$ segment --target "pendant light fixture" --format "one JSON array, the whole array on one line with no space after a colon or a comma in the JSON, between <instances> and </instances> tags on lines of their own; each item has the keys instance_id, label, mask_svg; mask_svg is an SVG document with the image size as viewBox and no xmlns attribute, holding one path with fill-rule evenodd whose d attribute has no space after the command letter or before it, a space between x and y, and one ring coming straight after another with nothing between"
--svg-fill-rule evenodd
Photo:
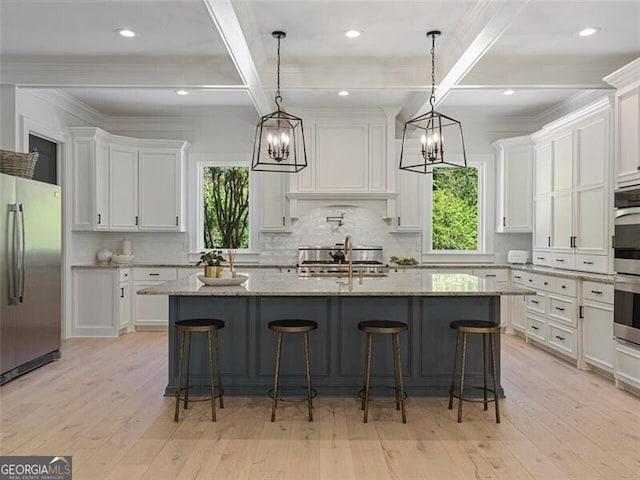
<instances>
[{"instance_id":1,"label":"pendant light fixture","mask_svg":"<svg viewBox=\"0 0 640 480\"><path fill-rule=\"evenodd\" d=\"M400 158L400 169L425 174L433 173L433 168L444 165L462 168L467 167L467 162L461 123L454 119L436 111L434 107L435 101L435 38L440 35L440 31L435 30L427 32L427 37L431 38L432 42L431 53L432 82L430 99L431 111L414 118L405 123ZM449 148L452 145L461 145L462 161L457 163L450 160L451 155L448 149L445 156L445 137ZM419 134L420 146L417 152L407 151L409 141L407 134L415 131Z\"/></svg>"},{"instance_id":2,"label":"pendant light fixture","mask_svg":"<svg viewBox=\"0 0 640 480\"><path fill-rule=\"evenodd\" d=\"M256 129L251 170L256 171L291 173L296 173L307 166L306 151L302 119L286 112L281 106L282 98L280 90L280 40L286 38L286 33L282 31L275 31L271 34L278 41L277 54L277 88L275 97L276 111L262 117L257 125Z\"/></svg>"}]
</instances>

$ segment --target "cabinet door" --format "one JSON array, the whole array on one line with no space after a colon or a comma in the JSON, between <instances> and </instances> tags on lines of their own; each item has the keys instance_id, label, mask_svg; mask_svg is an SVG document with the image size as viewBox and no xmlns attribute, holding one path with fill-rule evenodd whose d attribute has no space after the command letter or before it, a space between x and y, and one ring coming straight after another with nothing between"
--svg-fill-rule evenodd
<instances>
[{"instance_id":1,"label":"cabinet door","mask_svg":"<svg viewBox=\"0 0 640 480\"><path fill-rule=\"evenodd\" d=\"M123 282L119 284L119 327L121 334L123 330L125 331L129 328L130 320L130 282Z\"/></svg>"},{"instance_id":2,"label":"cabinet door","mask_svg":"<svg viewBox=\"0 0 640 480\"><path fill-rule=\"evenodd\" d=\"M316 191L327 191L331 192L340 191L367 191L369 187L369 143L368 124L355 124L353 125L316 125Z\"/></svg>"},{"instance_id":3,"label":"cabinet door","mask_svg":"<svg viewBox=\"0 0 640 480\"><path fill-rule=\"evenodd\" d=\"M274 232L281 231L285 231L287 227L286 202L286 182L289 174L269 172L259 174L260 206L260 229L263 231L270 231Z\"/></svg>"},{"instance_id":4,"label":"cabinet door","mask_svg":"<svg viewBox=\"0 0 640 480\"><path fill-rule=\"evenodd\" d=\"M527 296L522 295L522 296L511 296L511 313L510 317L511 323L511 327L515 330L522 332L525 332L527 329L526 308L527 302Z\"/></svg>"},{"instance_id":5,"label":"cabinet door","mask_svg":"<svg viewBox=\"0 0 640 480\"><path fill-rule=\"evenodd\" d=\"M181 151L174 149L153 149L145 148L139 150L139 230L162 231L181 231L181 227L184 223L181 218L182 178L182 166Z\"/></svg>"},{"instance_id":6,"label":"cabinet door","mask_svg":"<svg viewBox=\"0 0 640 480\"><path fill-rule=\"evenodd\" d=\"M575 185L578 189L586 187L602 185L606 183L607 177L606 170L609 164L608 115L578 125L576 131L577 154L576 157L576 180Z\"/></svg>"},{"instance_id":7,"label":"cabinet door","mask_svg":"<svg viewBox=\"0 0 640 480\"><path fill-rule=\"evenodd\" d=\"M531 178L533 155L531 146L505 149L503 161L504 174L503 191L503 217L498 231L505 232L532 232L532 185Z\"/></svg>"},{"instance_id":8,"label":"cabinet door","mask_svg":"<svg viewBox=\"0 0 640 480\"><path fill-rule=\"evenodd\" d=\"M399 170L397 173L397 189L398 193L397 202L397 231L413 231L420 232L422 228L422 193L425 180L424 176L416 173Z\"/></svg>"},{"instance_id":9,"label":"cabinet door","mask_svg":"<svg viewBox=\"0 0 640 480\"><path fill-rule=\"evenodd\" d=\"M110 229L115 230L137 230L138 218L138 150L134 147L112 144L109 148L109 175L110 179L109 190L109 201Z\"/></svg>"},{"instance_id":10,"label":"cabinet door","mask_svg":"<svg viewBox=\"0 0 640 480\"><path fill-rule=\"evenodd\" d=\"M575 212L576 218L575 244L577 252L589 254L607 254L609 249L609 230L608 226L610 219L608 207L610 207L606 197L606 191L605 186L598 186L576 191L576 208Z\"/></svg>"},{"instance_id":11,"label":"cabinet door","mask_svg":"<svg viewBox=\"0 0 640 480\"><path fill-rule=\"evenodd\" d=\"M535 187L534 191L536 195L551 193L553 187L552 178L552 150L551 143L546 143L536 146L534 154L535 154Z\"/></svg>"},{"instance_id":12,"label":"cabinet door","mask_svg":"<svg viewBox=\"0 0 640 480\"><path fill-rule=\"evenodd\" d=\"M573 130L553 139L552 145L553 149L552 175L553 181L553 191L569 189L573 188Z\"/></svg>"},{"instance_id":13,"label":"cabinet door","mask_svg":"<svg viewBox=\"0 0 640 480\"><path fill-rule=\"evenodd\" d=\"M96 230L109 230L109 148L108 144L102 141L96 141L95 146L95 193L95 220Z\"/></svg>"},{"instance_id":14,"label":"cabinet door","mask_svg":"<svg viewBox=\"0 0 640 480\"><path fill-rule=\"evenodd\" d=\"M168 308L169 310L168 296L160 295L137 295L135 299L135 323L136 329L147 327L166 327L168 324ZM160 284L164 281L136 281L134 284L134 292L140 290L146 287Z\"/></svg>"},{"instance_id":15,"label":"cabinet door","mask_svg":"<svg viewBox=\"0 0 640 480\"><path fill-rule=\"evenodd\" d=\"M550 195L534 198L534 249L539 250L544 250L550 247L552 231L552 198Z\"/></svg>"},{"instance_id":16,"label":"cabinet door","mask_svg":"<svg viewBox=\"0 0 640 480\"><path fill-rule=\"evenodd\" d=\"M589 363L609 372L613 372L614 354L613 325L613 310L612 306L595 302L591 303L585 302L583 309L582 335L584 360Z\"/></svg>"},{"instance_id":17,"label":"cabinet door","mask_svg":"<svg viewBox=\"0 0 640 480\"><path fill-rule=\"evenodd\" d=\"M572 223L573 219L573 195L572 191L567 191L560 193L554 193L552 205L553 224L552 235L552 249L562 251L572 251L572 245L573 227Z\"/></svg>"},{"instance_id":18,"label":"cabinet door","mask_svg":"<svg viewBox=\"0 0 640 480\"><path fill-rule=\"evenodd\" d=\"M638 183L640 176L640 84L636 84L634 87L618 92L616 100L616 161L616 179L619 187Z\"/></svg>"}]
</instances>

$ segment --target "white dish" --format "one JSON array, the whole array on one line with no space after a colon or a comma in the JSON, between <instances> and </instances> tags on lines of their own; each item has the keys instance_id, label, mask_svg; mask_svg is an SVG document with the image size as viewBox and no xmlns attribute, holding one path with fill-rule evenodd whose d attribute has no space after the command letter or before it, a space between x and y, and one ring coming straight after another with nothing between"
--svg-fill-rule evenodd
<instances>
[{"instance_id":1,"label":"white dish","mask_svg":"<svg viewBox=\"0 0 640 480\"><path fill-rule=\"evenodd\" d=\"M132 262L134 258L134 255L117 254L113 254L111 257L111 261L116 264L128 264Z\"/></svg>"},{"instance_id":2,"label":"white dish","mask_svg":"<svg viewBox=\"0 0 640 480\"><path fill-rule=\"evenodd\" d=\"M229 277L218 278L206 277L203 275L197 275L198 279L203 283L208 286L230 286L239 285L243 283L248 279L248 275L237 274L235 278Z\"/></svg>"}]
</instances>

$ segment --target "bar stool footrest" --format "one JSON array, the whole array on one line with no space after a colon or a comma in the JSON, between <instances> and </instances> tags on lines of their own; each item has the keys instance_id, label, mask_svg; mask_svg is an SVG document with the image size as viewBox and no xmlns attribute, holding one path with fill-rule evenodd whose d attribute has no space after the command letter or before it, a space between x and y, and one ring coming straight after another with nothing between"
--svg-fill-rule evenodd
<instances>
[{"instance_id":1,"label":"bar stool footrest","mask_svg":"<svg viewBox=\"0 0 640 480\"><path fill-rule=\"evenodd\" d=\"M210 392L207 396L203 396L197 393L195 399L191 397L191 392L188 401L192 402L211 401L211 397ZM211 385L201 384L199 385L190 385L188 388L190 392L197 388L209 389L209 393L210 391ZM216 386L215 390L214 399L216 399L224 396L224 390L220 389ZM185 396L181 393L179 393L177 398L181 401L185 401ZM178 392L186 391L188 387L181 387Z\"/></svg>"},{"instance_id":2,"label":"bar stool footrest","mask_svg":"<svg viewBox=\"0 0 640 480\"><path fill-rule=\"evenodd\" d=\"M283 390L287 391L296 390L300 390L304 391L304 395L302 395L298 398L290 398L292 397L284 398L278 397L278 401L290 402L307 401L308 399L307 394L306 396L307 387L302 385L278 385L279 394L281 394ZM272 388L267 391L267 396L272 399L274 398L274 388ZM311 398L313 399L317 397L318 393L315 388L311 388Z\"/></svg>"},{"instance_id":3,"label":"bar stool footrest","mask_svg":"<svg viewBox=\"0 0 640 480\"><path fill-rule=\"evenodd\" d=\"M371 385L369 387L370 392L369 397L369 401L380 401L383 403L395 403L399 400L406 400L408 397L408 393L404 390L401 391L402 394L402 398L397 400L394 398L380 397L371 395L371 390L385 390L400 391L400 390L392 386L379 385L375 386ZM361 400L365 400L364 390L362 387L356 394Z\"/></svg>"},{"instance_id":4,"label":"bar stool footrest","mask_svg":"<svg viewBox=\"0 0 640 480\"><path fill-rule=\"evenodd\" d=\"M466 402L479 403L485 403L484 397L461 397L459 393L454 392L450 390L449 395L455 398ZM480 390L484 390L484 388L479 386L465 386L465 390L467 389ZM495 396L495 390L488 388L485 390ZM487 398L486 403L495 402L495 398Z\"/></svg>"}]
</instances>

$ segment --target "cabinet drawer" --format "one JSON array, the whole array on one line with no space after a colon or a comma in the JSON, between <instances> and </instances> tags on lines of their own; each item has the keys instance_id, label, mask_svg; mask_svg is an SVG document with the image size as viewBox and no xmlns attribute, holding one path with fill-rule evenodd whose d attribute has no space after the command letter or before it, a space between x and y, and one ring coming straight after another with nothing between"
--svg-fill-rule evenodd
<instances>
[{"instance_id":1,"label":"cabinet drawer","mask_svg":"<svg viewBox=\"0 0 640 480\"><path fill-rule=\"evenodd\" d=\"M555 286L553 290L554 292L564 296L577 297L577 281L573 279L559 278L555 278Z\"/></svg>"},{"instance_id":2,"label":"cabinet drawer","mask_svg":"<svg viewBox=\"0 0 640 480\"><path fill-rule=\"evenodd\" d=\"M577 351L576 330L559 326L554 324L549 324L549 336L548 345L557 350L572 358L577 358Z\"/></svg>"},{"instance_id":3,"label":"cabinet drawer","mask_svg":"<svg viewBox=\"0 0 640 480\"><path fill-rule=\"evenodd\" d=\"M533 262L535 265L544 266L552 266L551 263L551 259L550 254L549 252L539 251L534 251L533 254Z\"/></svg>"},{"instance_id":4,"label":"cabinet drawer","mask_svg":"<svg viewBox=\"0 0 640 480\"><path fill-rule=\"evenodd\" d=\"M547 297L538 293L537 295L533 296L527 296L527 310L543 315L547 312L548 308L547 307L548 301Z\"/></svg>"},{"instance_id":5,"label":"cabinet drawer","mask_svg":"<svg viewBox=\"0 0 640 480\"><path fill-rule=\"evenodd\" d=\"M505 269L473 269L473 275L490 279L500 282L504 282L508 281L508 271Z\"/></svg>"},{"instance_id":6,"label":"cabinet drawer","mask_svg":"<svg viewBox=\"0 0 640 480\"><path fill-rule=\"evenodd\" d=\"M610 304L613 304L614 294L614 289L613 285L589 281L583 281L582 286L582 298Z\"/></svg>"},{"instance_id":7,"label":"cabinet drawer","mask_svg":"<svg viewBox=\"0 0 640 480\"><path fill-rule=\"evenodd\" d=\"M537 340L546 343L547 341L547 334L548 328L547 324L543 321L531 316L527 316L527 327L526 336Z\"/></svg>"},{"instance_id":8,"label":"cabinet drawer","mask_svg":"<svg viewBox=\"0 0 640 480\"><path fill-rule=\"evenodd\" d=\"M525 286L532 289L538 289L540 284L540 276L535 274L530 273L526 279L526 280Z\"/></svg>"},{"instance_id":9,"label":"cabinet drawer","mask_svg":"<svg viewBox=\"0 0 640 480\"><path fill-rule=\"evenodd\" d=\"M609 269L609 256L595 255L576 254L575 259L575 268L576 270L607 274Z\"/></svg>"},{"instance_id":10,"label":"cabinet drawer","mask_svg":"<svg viewBox=\"0 0 640 480\"><path fill-rule=\"evenodd\" d=\"M128 282L130 279L130 272L131 272L129 268L119 269L119 282Z\"/></svg>"},{"instance_id":11,"label":"cabinet drawer","mask_svg":"<svg viewBox=\"0 0 640 480\"><path fill-rule=\"evenodd\" d=\"M554 297L550 297L549 302L549 316L556 322L576 328L577 326L577 318L576 299L563 299Z\"/></svg>"},{"instance_id":12,"label":"cabinet drawer","mask_svg":"<svg viewBox=\"0 0 640 480\"><path fill-rule=\"evenodd\" d=\"M513 283L526 286L528 282L529 274L521 271L512 271L511 274L511 280Z\"/></svg>"},{"instance_id":13,"label":"cabinet drawer","mask_svg":"<svg viewBox=\"0 0 640 480\"><path fill-rule=\"evenodd\" d=\"M551 261L550 266L556 268L575 270L575 255L572 253L563 254L559 253L555 253L551 255Z\"/></svg>"},{"instance_id":14,"label":"cabinet drawer","mask_svg":"<svg viewBox=\"0 0 640 480\"><path fill-rule=\"evenodd\" d=\"M157 280L168 281L177 279L177 268L134 268L134 280Z\"/></svg>"}]
</instances>

